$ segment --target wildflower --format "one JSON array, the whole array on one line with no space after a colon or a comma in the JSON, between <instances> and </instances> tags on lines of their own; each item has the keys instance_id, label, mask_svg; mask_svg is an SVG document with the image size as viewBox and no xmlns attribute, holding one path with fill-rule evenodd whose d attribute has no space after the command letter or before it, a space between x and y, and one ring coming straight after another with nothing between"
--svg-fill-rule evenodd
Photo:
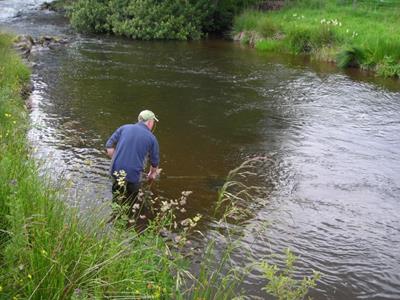
<instances>
[{"instance_id":1,"label":"wildflower","mask_svg":"<svg viewBox=\"0 0 400 300\"><path fill-rule=\"evenodd\" d=\"M182 195L186 197L190 195L191 193L192 195L192 191L182 191Z\"/></svg>"},{"instance_id":2,"label":"wildflower","mask_svg":"<svg viewBox=\"0 0 400 300\"><path fill-rule=\"evenodd\" d=\"M133 209L139 209L140 207L141 206L137 203L136 202L133 206Z\"/></svg>"},{"instance_id":3,"label":"wildflower","mask_svg":"<svg viewBox=\"0 0 400 300\"><path fill-rule=\"evenodd\" d=\"M297 13L296 13L292 15L294 16L292 17L297 17Z\"/></svg>"},{"instance_id":4,"label":"wildflower","mask_svg":"<svg viewBox=\"0 0 400 300\"><path fill-rule=\"evenodd\" d=\"M16 121L14 119L13 124L16 124Z\"/></svg>"},{"instance_id":5,"label":"wildflower","mask_svg":"<svg viewBox=\"0 0 400 300\"><path fill-rule=\"evenodd\" d=\"M145 219L148 218L144 215L140 215L139 218L141 219Z\"/></svg>"},{"instance_id":6,"label":"wildflower","mask_svg":"<svg viewBox=\"0 0 400 300\"><path fill-rule=\"evenodd\" d=\"M4 291L3 290L3 288L0 284L0 292Z\"/></svg>"},{"instance_id":7,"label":"wildflower","mask_svg":"<svg viewBox=\"0 0 400 300\"><path fill-rule=\"evenodd\" d=\"M184 209L183 207L180 211L181 213L185 213L186 211L185 207Z\"/></svg>"},{"instance_id":8,"label":"wildflower","mask_svg":"<svg viewBox=\"0 0 400 300\"><path fill-rule=\"evenodd\" d=\"M323 24L327 21L325 19L321 19L320 23Z\"/></svg>"},{"instance_id":9,"label":"wildflower","mask_svg":"<svg viewBox=\"0 0 400 300\"><path fill-rule=\"evenodd\" d=\"M13 115L7 113L3 114L5 115L5 117L9 118Z\"/></svg>"},{"instance_id":10,"label":"wildflower","mask_svg":"<svg viewBox=\"0 0 400 300\"><path fill-rule=\"evenodd\" d=\"M197 222L201 219L202 215L201 214L197 214L193 219L196 223Z\"/></svg>"},{"instance_id":11,"label":"wildflower","mask_svg":"<svg viewBox=\"0 0 400 300\"><path fill-rule=\"evenodd\" d=\"M44 257L45 256L47 255L47 252L43 249L42 248L41 253Z\"/></svg>"},{"instance_id":12,"label":"wildflower","mask_svg":"<svg viewBox=\"0 0 400 300\"><path fill-rule=\"evenodd\" d=\"M140 294L140 291L139 290L135 290L135 294Z\"/></svg>"},{"instance_id":13,"label":"wildflower","mask_svg":"<svg viewBox=\"0 0 400 300\"><path fill-rule=\"evenodd\" d=\"M31 280L32 279L32 275L30 274L29 273L27 277Z\"/></svg>"}]
</instances>

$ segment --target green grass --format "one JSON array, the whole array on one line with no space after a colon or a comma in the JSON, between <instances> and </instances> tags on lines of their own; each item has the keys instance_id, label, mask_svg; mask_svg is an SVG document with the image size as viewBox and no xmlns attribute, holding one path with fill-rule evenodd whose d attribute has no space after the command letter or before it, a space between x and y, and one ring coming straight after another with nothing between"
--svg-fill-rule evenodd
<instances>
[{"instance_id":1,"label":"green grass","mask_svg":"<svg viewBox=\"0 0 400 300\"><path fill-rule=\"evenodd\" d=\"M278 35L280 42L280 47L260 47L266 51L283 51L291 53L308 53L317 58L322 59L329 53L328 60L332 59L333 51L335 57L339 54L340 65L346 67L344 61L352 62L356 61L360 67L377 71L381 76L395 76L399 77L400 49L400 3L387 1L383 2L371 0L358 1L355 7L348 1L329 0L325 1L313 0L303 0L291 5L280 11L269 12L247 11L235 18L233 29L234 34L245 31L257 32L262 35L264 39L270 39ZM359 49L356 51L349 51L349 49ZM344 58L347 54L352 57Z\"/></svg>"},{"instance_id":2,"label":"green grass","mask_svg":"<svg viewBox=\"0 0 400 300\"><path fill-rule=\"evenodd\" d=\"M133 231L119 230L107 227L105 222L87 215L84 221L78 217L78 212L61 202L59 191L51 187L45 178L39 176L37 166L31 155L26 139L28 124L27 112L20 96L21 87L29 80L29 71L11 49L12 38L0 33L0 227L0 299L7 299L101 299L120 296L144 298L148 297L161 298L176 298L179 294L179 287L174 275L183 270L180 257L169 250L168 246L158 233L157 226L150 226L145 233L138 235Z\"/></svg>"}]
</instances>

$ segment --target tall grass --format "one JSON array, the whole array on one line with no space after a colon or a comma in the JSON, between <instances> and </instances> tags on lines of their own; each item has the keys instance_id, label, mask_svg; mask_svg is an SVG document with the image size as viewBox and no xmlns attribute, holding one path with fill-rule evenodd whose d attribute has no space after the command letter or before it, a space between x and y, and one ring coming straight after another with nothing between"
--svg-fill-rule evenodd
<instances>
[{"instance_id":1,"label":"tall grass","mask_svg":"<svg viewBox=\"0 0 400 300\"><path fill-rule=\"evenodd\" d=\"M330 53L328 60L339 55L337 59L343 67L356 65L354 63L344 64L343 62L356 62L360 67L377 71L380 75L400 77L398 72L400 61L400 21L398 17L400 13L400 2L391 1L359 0L354 6L352 1L343 1L329 0L325 1L313 0L302 0L300 1L293 1L284 9L280 11L270 12L248 11L239 16L235 20L233 28L234 33L245 31L257 32L267 39L272 39L271 34L263 30L263 24L267 24L269 28L277 28L280 47L258 47L267 51L283 51L295 53L308 53L320 59L325 57L324 53ZM356 51L349 51L349 49L359 49Z\"/></svg>"}]
</instances>

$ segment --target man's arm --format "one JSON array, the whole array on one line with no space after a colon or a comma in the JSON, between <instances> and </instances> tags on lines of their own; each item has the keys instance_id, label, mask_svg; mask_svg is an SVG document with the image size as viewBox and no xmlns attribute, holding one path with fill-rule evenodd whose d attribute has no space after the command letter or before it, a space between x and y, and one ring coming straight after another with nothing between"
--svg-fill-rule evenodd
<instances>
[{"instance_id":1,"label":"man's arm","mask_svg":"<svg viewBox=\"0 0 400 300\"><path fill-rule=\"evenodd\" d=\"M112 158L115 150L115 146L118 142L121 134L122 129L121 128L123 127L121 127L117 129L107 141L105 146L107 155L111 158Z\"/></svg>"},{"instance_id":2,"label":"man's arm","mask_svg":"<svg viewBox=\"0 0 400 300\"><path fill-rule=\"evenodd\" d=\"M159 164L159 146L157 141L155 137L151 146L150 153L150 168L149 172L147 176L148 180L151 181L155 179L158 176L161 169L158 168Z\"/></svg>"}]
</instances>

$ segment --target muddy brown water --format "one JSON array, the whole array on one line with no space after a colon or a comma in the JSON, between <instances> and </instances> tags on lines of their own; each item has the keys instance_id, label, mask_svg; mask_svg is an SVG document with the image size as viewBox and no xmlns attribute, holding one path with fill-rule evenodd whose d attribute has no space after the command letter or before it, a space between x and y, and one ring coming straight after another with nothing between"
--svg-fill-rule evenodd
<instances>
[{"instance_id":1,"label":"muddy brown water","mask_svg":"<svg viewBox=\"0 0 400 300\"><path fill-rule=\"evenodd\" d=\"M139 111L145 108L154 109L160 120L156 132L161 148L161 165L164 175L154 188L158 194L176 198L182 190L193 190L187 209L187 216L200 213L205 216L200 226L205 235L217 237L223 245L223 239L212 216L217 191L229 171L247 158L256 155L273 155L276 164L263 171L276 179L262 205L254 205L253 213L241 227L242 246L232 257L234 264L240 265L254 259L258 260L278 254L271 260L280 264L283 252L288 246L299 258L297 275L309 275L311 269L321 272L322 277L310 294L317 299L400 299L400 293L400 110L400 81L379 79L356 71L343 72L330 65L309 62L305 59L277 55L269 56L227 41L213 40L194 42L141 42L103 36L88 37L71 34L65 20L52 13L19 8L18 17L2 16L2 27L18 33L65 35L70 39L69 45L51 50L39 49L31 56L35 64L32 76L34 83L31 141L37 149L37 157L43 159L55 178L62 174L74 183L69 201L85 211L108 203L110 198L110 183L107 175L109 163L103 152L103 145L111 133L120 125L134 121ZM247 276L242 286L249 299L266 298L261 289L266 284L259 269ZM254 234L267 220L269 229L261 237ZM2 9L8 1L0 1ZM17 2L10 2L14 9Z\"/></svg>"}]
</instances>

